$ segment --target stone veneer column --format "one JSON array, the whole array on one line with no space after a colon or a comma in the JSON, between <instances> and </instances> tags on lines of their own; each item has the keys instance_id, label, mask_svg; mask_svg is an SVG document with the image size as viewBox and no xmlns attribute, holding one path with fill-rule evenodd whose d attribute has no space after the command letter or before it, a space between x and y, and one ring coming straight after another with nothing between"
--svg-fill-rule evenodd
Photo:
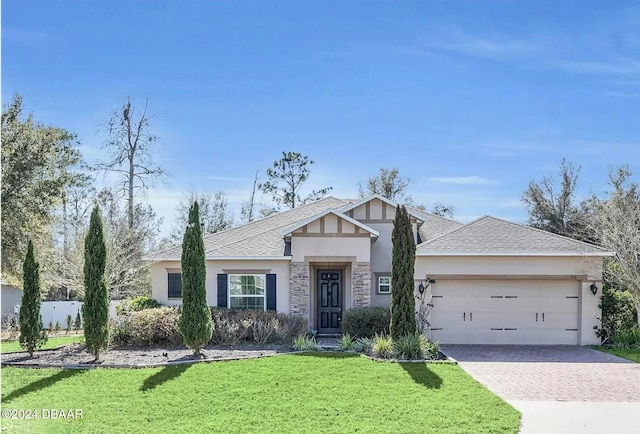
<instances>
[{"instance_id":1,"label":"stone veneer column","mask_svg":"<svg viewBox=\"0 0 640 434\"><path fill-rule=\"evenodd\" d=\"M294 315L300 315L309 318L310 287L310 268L308 263L296 263L292 262L290 265L290 280L289 284L290 296L290 313Z\"/></svg>"},{"instance_id":2,"label":"stone veneer column","mask_svg":"<svg viewBox=\"0 0 640 434\"><path fill-rule=\"evenodd\" d=\"M356 307L371 306L371 266L369 262L364 263L357 263L352 269L352 281L351 285L352 291L352 307Z\"/></svg>"}]
</instances>

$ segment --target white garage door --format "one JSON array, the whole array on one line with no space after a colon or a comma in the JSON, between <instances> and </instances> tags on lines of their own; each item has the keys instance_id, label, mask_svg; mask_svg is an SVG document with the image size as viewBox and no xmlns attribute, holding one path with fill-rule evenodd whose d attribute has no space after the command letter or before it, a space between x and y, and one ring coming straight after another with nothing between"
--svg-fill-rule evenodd
<instances>
[{"instance_id":1,"label":"white garage door","mask_svg":"<svg viewBox=\"0 0 640 434\"><path fill-rule=\"evenodd\" d=\"M578 337L578 297L579 283L575 281L541 281L439 280L432 286L433 304L431 319L432 339L441 343L458 344L561 344L576 345Z\"/></svg>"}]
</instances>

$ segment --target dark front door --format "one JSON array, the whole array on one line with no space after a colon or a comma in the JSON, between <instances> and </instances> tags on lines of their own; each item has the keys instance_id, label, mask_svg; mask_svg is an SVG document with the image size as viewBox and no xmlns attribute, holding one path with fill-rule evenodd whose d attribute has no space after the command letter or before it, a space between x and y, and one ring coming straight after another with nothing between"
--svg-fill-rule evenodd
<instances>
[{"instance_id":1,"label":"dark front door","mask_svg":"<svg viewBox=\"0 0 640 434\"><path fill-rule=\"evenodd\" d=\"M317 270L318 293L317 306L317 323L318 334L334 334L341 333L342 307L342 291L343 287L342 278L342 270Z\"/></svg>"}]
</instances>

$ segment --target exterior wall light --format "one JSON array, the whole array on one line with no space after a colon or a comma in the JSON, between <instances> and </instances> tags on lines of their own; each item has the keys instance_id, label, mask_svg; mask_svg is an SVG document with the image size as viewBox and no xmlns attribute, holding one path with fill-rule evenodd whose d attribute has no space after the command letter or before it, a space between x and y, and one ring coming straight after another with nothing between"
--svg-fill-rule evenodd
<instances>
[{"instance_id":1,"label":"exterior wall light","mask_svg":"<svg viewBox=\"0 0 640 434\"><path fill-rule=\"evenodd\" d=\"M593 295L595 296L597 294L598 288L595 283L594 281L590 286L590 289Z\"/></svg>"}]
</instances>

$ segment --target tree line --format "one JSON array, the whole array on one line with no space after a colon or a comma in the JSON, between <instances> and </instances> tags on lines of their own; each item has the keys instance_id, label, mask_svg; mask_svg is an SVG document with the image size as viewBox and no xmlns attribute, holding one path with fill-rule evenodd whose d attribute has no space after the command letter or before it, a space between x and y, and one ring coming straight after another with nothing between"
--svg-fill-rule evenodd
<instances>
[{"instance_id":1,"label":"tree line","mask_svg":"<svg viewBox=\"0 0 640 434\"><path fill-rule=\"evenodd\" d=\"M50 299L82 299L85 295L84 271L84 242L89 226L89 215L96 204L102 211L106 250L105 279L110 299L116 299L149 294L151 284L150 265L141 259L144 254L164 247L181 245L190 207L197 202L203 235L215 233L284 210L301 206L325 196L332 191L330 186L310 191L304 187L312 172L314 161L298 152L283 152L267 170L255 172L248 199L242 205L239 220L235 219L224 192L188 192L177 205L173 231L163 238L159 232L160 221L153 208L143 202L143 194L154 183L166 176L166 172L155 159L159 137L152 132L153 118L147 100L137 102L128 98L110 114L102 129L105 150L103 159L91 167L83 160L76 135L62 128L42 124L24 114L22 96L16 95L2 111L2 280L21 286L23 266L28 239L32 240L41 260L42 294ZM603 197L593 194L577 198L580 167L563 160L560 166L560 183L548 176L530 183L521 198L529 214L529 225L572 238L601 245L617 254L606 263L605 277L617 286L628 288L633 292L636 306L640 312L640 193L628 166L613 169L609 176L610 189ZM359 197L378 194L400 204L426 210L424 204L416 203L408 192L412 180L402 176L397 168L381 168L377 173L358 185ZM115 185L97 190L95 176L99 173L110 173ZM435 214L452 218L453 206L437 203L429 211ZM266 204L258 199L258 192L270 201Z\"/></svg>"},{"instance_id":2,"label":"tree line","mask_svg":"<svg viewBox=\"0 0 640 434\"><path fill-rule=\"evenodd\" d=\"M544 176L540 181L532 181L521 197L529 213L528 225L571 238L602 246L614 253L614 257L605 259L604 270L604 279L606 284L618 289L624 289L629 291L636 307L637 317L640 322L640 190L638 184L633 179L631 170L628 165L610 169L608 176L608 189L602 197L593 192L578 198L579 176L582 167L562 159L559 169L559 182L551 176Z\"/></svg>"},{"instance_id":3,"label":"tree line","mask_svg":"<svg viewBox=\"0 0 640 434\"><path fill-rule=\"evenodd\" d=\"M17 93L2 111L2 279L11 284L22 286L22 266L27 248L27 239L31 240L41 259L42 296L48 299L82 299L85 295L83 276L84 256L84 240L89 227L89 215L96 204L102 211L106 248L105 276L110 298L117 299L150 293L151 280L149 264L142 260L144 253L181 243L189 209L194 202L198 202L204 235L215 233L277 212L306 204L327 195L332 188L326 187L303 194L303 187L309 178L314 161L298 152L284 152L264 173L256 170L249 199L242 204L240 220L235 220L224 192L188 192L178 203L172 232L162 238L159 230L161 220L151 206L144 204L143 196L149 187L166 176L166 171L155 159L159 137L151 131L154 115L150 113L148 100L136 101L128 98L111 113L101 129L104 140L104 154L102 159L91 166L83 160L77 135L62 128L43 124L34 119L33 115L24 113L22 96ZM378 175L370 178L360 189L360 196L376 193L409 205L412 199L405 193L410 180L399 176L397 169L382 169ZM97 190L96 174L110 174L115 184ZM258 191L270 199L270 205L257 200Z\"/></svg>"}]
</instances>

